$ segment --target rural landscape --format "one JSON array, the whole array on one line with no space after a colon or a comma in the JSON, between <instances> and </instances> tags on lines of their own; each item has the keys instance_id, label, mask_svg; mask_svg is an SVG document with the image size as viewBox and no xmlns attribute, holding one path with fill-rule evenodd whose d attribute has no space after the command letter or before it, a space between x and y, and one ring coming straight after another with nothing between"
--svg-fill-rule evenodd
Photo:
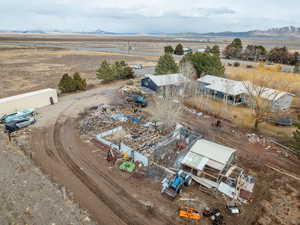
<instances>
[{"instance_id":1,"label":"rural landscape","mask_svg":"<svg viewBox=\"0 0 300 225\"><path fill-rule=\"evenodd\" d=\"M139 32L128 28L128 32L109 32L101 30L74 31L59 29L22 29L16 26L12 29L0 23L0 206L0 225L175 225L179 224L230 225L300 225L300 27L291 26L263 29L235 29L228 31L217 29L165 32ZM139 23L152 24L142 16ZM189 16L183 15L183 20L193 21ZM171 20L173 16L167 16L165 20Z\"/></svg>"}]
</instances>

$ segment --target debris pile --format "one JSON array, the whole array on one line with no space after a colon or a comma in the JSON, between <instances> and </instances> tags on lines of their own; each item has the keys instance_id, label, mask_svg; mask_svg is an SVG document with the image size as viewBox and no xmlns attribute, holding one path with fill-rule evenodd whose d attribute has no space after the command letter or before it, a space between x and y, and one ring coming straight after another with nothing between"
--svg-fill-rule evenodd
<instances>
[{"instance_id":1,"label":"debris pile","mask_svg":"<svg viewBox=\"0 0 300 225\"><path fill-rule=\"evenodd\" d=\"M92 136L120 127L123 129L117 131L105 136L105 140L113 143L117 145L121 143L136 151L146 154L150 154L152 151L151 147L156 146L159 141L164 139L174 131L174 128L165 129L161 123L146 120L149 116L141 110L132 106L132 107L125 105L106 105L102 104L95 109L90 110L86 116L82 121L80 125L80 133Z\"/></svg>"}]
</instances>

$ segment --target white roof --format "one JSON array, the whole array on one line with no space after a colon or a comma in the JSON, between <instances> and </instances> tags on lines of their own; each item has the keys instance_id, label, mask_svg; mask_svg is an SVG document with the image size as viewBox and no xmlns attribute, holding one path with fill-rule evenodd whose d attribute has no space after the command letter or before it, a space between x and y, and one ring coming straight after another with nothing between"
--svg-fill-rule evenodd
<instances>
[{"instance_id":1,"label":"white roof","mask_svg":"<svg viewBox=\"0 0 300 225\"><path fill-rule=\"evenodd\" d=\"M146 75L146 77L148 77L158 86L178 85L179 85L183 83L183 82L187 80L188 79L181 74L182 73L178 73L176 74L155 75Z\"/></svg>"},{"instance_id":2,"label":"white roof","mask_svg":"<svg viewBox=\"0 0 300 225\"><path fill-rule=\"evenodd\" d=\"M274 101L278 99L287 94L290 95L293 95L287 92L282 92L274 89L268 88L263 87L255 85L248 81L238 81L224 78L211 75L206 75L202 77L197 80L201 82L207 84L206 88L224 93L228 95L232 95L235 96L237 95L244 94L248 95L250 92L265 99L269 100Z\"/></svg>"},{"instance_id":3,"label":"white roof","mask_svg":"<svg viewBox=\"0 0 300 225\"><path fill-rule=\"evenodd\" d=\"M227 79L220 77L210 75L206 75L198 79L198 81L209 84L205 87L207 88L224 93L235 96L238 95L245 93L245 88L242 82L233 80Z\"/></svg>"},{"instance_id":4,"label":"white roof","mask_svg":"<svg viewBox=\"0 0 300 225\"><path fill-rule=\"evenodd\" d=\"M4 98L2 98L0 99L0 103L3 103L8 102L12 100L19 99L21 99L25 97L33 96L35 95L44 93L49 92L56 91L56 89L53 89L49 88L47 89L43 89L36 91L26 93L18 95L8 97Z\"/></svg>"},{"instance_id":5,"label":"white roof","mask_svg":"<svg viewBox=\"0 0 300 225\"><path fill-rule=\"evenodd\" d=\"M256 85L254 85L250 82L246 81L243 85L247 92L247 93L251 93L255 96L259 96L265 99L272 101L274 101L280 98L285 95L289 95L294 96L293 94L286 92L279 91L274 89L263 87Z\"/></svg>"},{"instance_id":6,"label":"white roof","mask_svg":"<svg viewBox=\"0 0 300 225\"><path fill-rule=\"evenodd\" d=\"M206 49L202 48L199 48L198 47L197 52L203 52L201 53L205 52Z\"/></svg>"},{"instance_id":7,"label":"white roof","mask_svg":"<svg viewBox=\"0 0 300 225\"><path fill-rule=\"evenodd\" d=\"M206 164L207 165L218 170L223 170L231 156L236 150L232 148L228 147L212 142L208 141L204 139L200 139L192 146L190 150L181 162L181 163L193 168L200 170L202 170Z\"/></svg>"}]
</instances>

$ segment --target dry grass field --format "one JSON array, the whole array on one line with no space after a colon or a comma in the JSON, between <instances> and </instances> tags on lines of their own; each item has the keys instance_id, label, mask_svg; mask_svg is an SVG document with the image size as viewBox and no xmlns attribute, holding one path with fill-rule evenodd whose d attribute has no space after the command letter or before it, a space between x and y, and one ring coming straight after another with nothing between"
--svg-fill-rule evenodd
<instances>
[{"instance_id":1,"label":"dry grass field","mask_svg":"<svg viewBox=\"0 0 300 225\"><path fill-rule=\"evenodd\" d=\"M153 66L159 58L155 56L146 56L130 55L115 53L107 53L87 51L65 50L66 49L49 48L17 47L13 45L9 46L0 46L0 98L38 89L50 87L54 88L57 87L59 80L64 73L69 73L80 72L87 81L89 86L98 84L99 82L96 78L96 69L104 59L110 62L118 60L126 60L130 65L137 64L142 64L145 66Z\"/></svg>"},{"instance_id":2,"label":"dry grass field","mask_svg":"<svg viewBox=\"0 0 300 225\"><path fill-rule=\"evenodd\" d=\"M298 74L282 72L270 71L263 71L256 68L251 69L232 67L226 67L226 74L228 78L236 80L251 80L249 81L256 80L269 80L270 82L270 88L275 88L282 91L286 91L291 92L299 96L300 96L300 75Z\"/></svg>"},{"instance_id":3,"label":"dry grass field","mask_svg":"<svg viewBox=\"0 0 300 225\"><path fill-rule=\"evenodd\" d=\"M254 125L254 118L250 108L239 106L235 106L219 101L208 98L198 97L194 97L189 99L184 103L189 106L205 113L230 121L239 128L249 130L253 129ZM288 127L278 126L268 123L264 123L259 124L258 130L262 134L268 136L283 138L290 138L295 130L295 127ZM284 116L295 116L288 113Z\"/></svg>"}]
</instances>

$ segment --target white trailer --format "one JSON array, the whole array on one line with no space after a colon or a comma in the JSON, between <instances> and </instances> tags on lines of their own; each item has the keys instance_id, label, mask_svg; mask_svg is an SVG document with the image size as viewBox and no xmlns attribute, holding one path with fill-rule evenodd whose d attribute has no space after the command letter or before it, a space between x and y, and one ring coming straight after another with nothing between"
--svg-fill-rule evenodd
<instances>
[{"instance_id":1,"label":"white trailer","mask_svg":"<svg viewBox=\"0 0 300 225\"><path fill-rule=\"evenodd\" d=\"M15 112L19 110L22 110L32 108L34 109L39 108L50 105L50 104L54 104L58 102L57 92L56 89L52 89L48 88L49 89L44 89L36 91L26 93L14 96L3 98L0 99L0 116L4 114L10 114Z\"/></svg>"}]
</instances>

